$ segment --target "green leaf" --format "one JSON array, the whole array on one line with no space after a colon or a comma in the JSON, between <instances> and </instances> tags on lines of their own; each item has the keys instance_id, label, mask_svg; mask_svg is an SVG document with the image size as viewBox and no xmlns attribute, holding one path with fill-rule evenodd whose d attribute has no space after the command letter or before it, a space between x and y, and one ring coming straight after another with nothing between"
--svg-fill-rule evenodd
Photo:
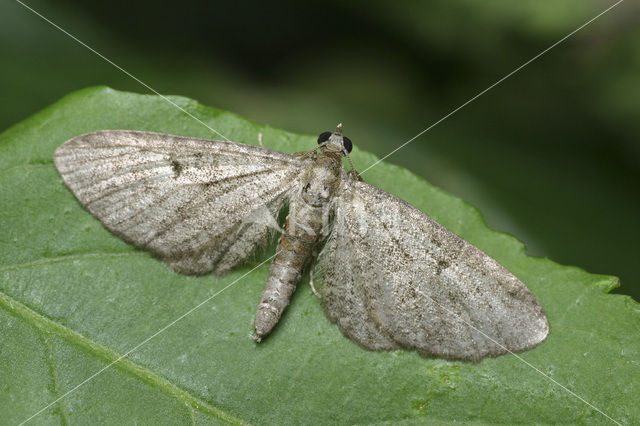
<instances>
[{"instance_id":1,"label":"green leaf","mask_svg":"<svg viewBox=\"0 0 640 426\"><path fill-rule=\"evenodd\" d=\"M76 92L0 135L0 411L3 424L22 422L177 319L181 319L116 364L91 379L35 417L36 423L212 423L225 422L281 424L299 423L450 422L507 423L606 423L610 420L512 355L471 363L422 358L412 351L369 352L348 340L326 318L320 305L304 280L276 331L260 345L250 338L254 312L268 272L268 262L251 272L259 262L225 276L186 277L173 273L161 262L113 236L73 198L51 163L54 150L68 138L99 129L136 129L212 138L212 131L159 97L124 93L101 87ZM363 175L366 180L412 203L501 262L536 294L548 316L552 332L543 344L519 356L621 423L638 423L640 308L629 297L606 294L618 284L616 279L526 256L523 245L512 237L488 229L475 209L401 168L381 163ZM178 96L171 100L232 140L254 143L262 131L266 147L287 152L304 151L315 145L315 138L272 129ZM352 158L361 171L376 160L356 147ZM235 281L232 286L182 318L192 308ZM328 129L336 123L318 123Z\"/></svg>"}]
</instances>

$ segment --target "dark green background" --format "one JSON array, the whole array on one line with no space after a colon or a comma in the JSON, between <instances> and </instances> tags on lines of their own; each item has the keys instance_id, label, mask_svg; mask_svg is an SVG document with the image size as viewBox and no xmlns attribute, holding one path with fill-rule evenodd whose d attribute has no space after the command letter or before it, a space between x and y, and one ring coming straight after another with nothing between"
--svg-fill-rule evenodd
<instances>
[{"instance_id":1,"label":"dark green background","mask_svg":"<svg viewBox=\"0 0 640 426\"><path fill-rule=\"evenodd\" d=\"M24 0L28 4L163 94L181 94L257 121L296 132L320 133L343 121L346 133L356 145L381 157L409 139L612 4L596 0L522 1L341 2L333 1L294 3L182 1L168 5L145 1ZM618 275L623 281L618 291L640 299L640 285L633 271L640 257L640 41L640 6L628 0L388 159L478 206L492 227L511 233L526 243L529 253L585 268L591 272ZM118 89L148 93L143 87L17 3L12 0L0 2L0 131L5 129L75 89L103 83Z\"/></svg>"}]
</instances>

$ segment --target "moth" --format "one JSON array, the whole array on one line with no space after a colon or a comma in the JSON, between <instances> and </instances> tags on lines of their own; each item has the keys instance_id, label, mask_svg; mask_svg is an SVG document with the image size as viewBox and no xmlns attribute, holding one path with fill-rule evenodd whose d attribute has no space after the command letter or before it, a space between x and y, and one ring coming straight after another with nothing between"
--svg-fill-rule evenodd
<instances>
[{"instance_id":1,"label":"moth","mask_svg":"<svg viewBox=\"0 0 640 426\"><path fill-rule=\"evenodd\" d=\"M328 316L346 336L369 350L417 349L422 356L469 360L529 349L546 339L549 326L539 302L523 283L499 263L406 202L363 181L352 166L348 173L341 162L353 147L339 124L335 131L320 134L317 147L306 153L288 154L246 144L129 130L105 130L78 136L64 143L55 152L55 164L62 178L80 202L112 232L133 245L150 250L176 272L186 274L224 273L255 256L280 231L275 256L256 312L254 338L259 341L269 334L280 319L305 271L312 270L312 290L323 300ZM289 207L282 229L278 216Z\"/></svg>"}]
</instances>

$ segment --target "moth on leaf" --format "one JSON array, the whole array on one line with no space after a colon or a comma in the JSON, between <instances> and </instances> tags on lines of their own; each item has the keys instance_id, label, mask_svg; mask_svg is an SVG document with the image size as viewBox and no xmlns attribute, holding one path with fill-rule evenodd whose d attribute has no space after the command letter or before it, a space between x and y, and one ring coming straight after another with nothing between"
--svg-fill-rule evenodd
<instances>
[{"instance_id":1,"label":"moth on leaf","mask_svg":"<svg viewBox=\"0 0 640 426\"><path fill-rule=\"evenodd\" d=\"M273 262L256 312L254 337L258 342L276 326L305 270L313 271L312 288L325 304L327 315L350 338L371 351L413 347L425 356L470 360L533 348L547 337L549 326L540 304L523 283L488 255L451 232L413 206L363 181L354 169L347 173L341 161L351 150L352 144L339 125L335 131L321 134L316 148L307 153L287 154L252 145L130 130L99 131L72 138L55 151L55 166L78 200L112 232L128 242L151 251L177 272L187 274L223 273L246 261L269 242L276 231L281 232ZM286 204L289 212L281 230L276 218Z\"/></svg>"}]
</instances>

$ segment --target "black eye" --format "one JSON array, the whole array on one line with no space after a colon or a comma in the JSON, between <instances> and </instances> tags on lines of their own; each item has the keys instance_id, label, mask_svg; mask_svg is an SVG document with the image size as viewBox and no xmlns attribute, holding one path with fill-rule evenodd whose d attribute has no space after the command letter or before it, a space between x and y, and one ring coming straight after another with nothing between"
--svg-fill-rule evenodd
<instances>
[{"instance_id":1,"label":"black eye","mask_svg":"<svg viewBox=\"0 0 640 426\"><path fill-rule=\"evenodd\" d=\"M324 132L318 136L318 144L320 144L327 141L330 137L332 133L330 132Z\"/></svg>"},{"instance_id":2,"label":"black eye","mask_svg":"<svg viewBox=\"0 0 640 426\"><path fill-rule=\"evenodd\" d=\"M350 139L346 137L343 137L343 145L347 152L350 153L352 149L352 143Z\"/></svg>"}]
</instances>

